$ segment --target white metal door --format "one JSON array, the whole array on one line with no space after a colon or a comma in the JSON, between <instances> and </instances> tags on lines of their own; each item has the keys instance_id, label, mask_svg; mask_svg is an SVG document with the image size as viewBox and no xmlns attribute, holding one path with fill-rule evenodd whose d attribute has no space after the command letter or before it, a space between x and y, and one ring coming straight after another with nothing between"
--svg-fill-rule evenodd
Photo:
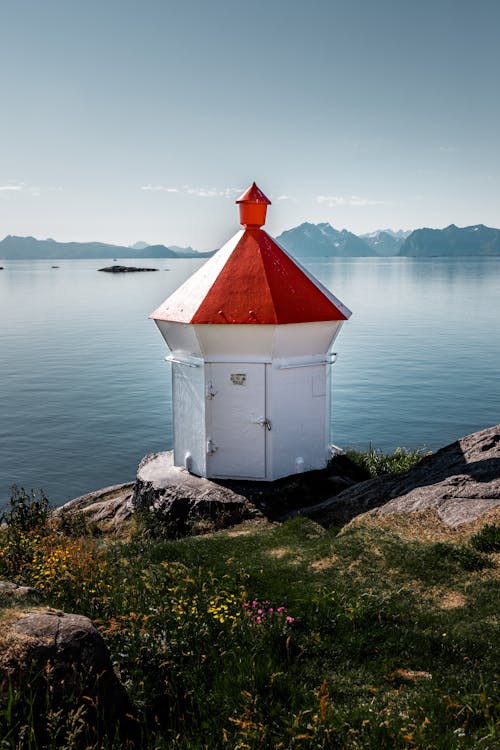
<instances>
[{"instance_id":1,"label":"white metal door","mask_svg":"<svg viewBox=\"0 0 500 750\"><path fill-rule=\"evenodd\" d=\"M266 475L266 435L271 425L267 422L265 408L266 399L265 364L213 363L207 369L208 382L207 386L208 412L207 437L207 475L214 477L234 477L254 479L264 479Z\"/></svg>"}]
</instances>

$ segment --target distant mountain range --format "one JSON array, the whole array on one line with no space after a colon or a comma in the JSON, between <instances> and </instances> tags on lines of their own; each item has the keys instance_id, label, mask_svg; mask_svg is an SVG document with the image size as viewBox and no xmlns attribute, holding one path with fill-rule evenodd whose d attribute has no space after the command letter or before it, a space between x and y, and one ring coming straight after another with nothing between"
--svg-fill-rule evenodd
<instances>
[{"instance_id":1,"label":"distant mountain range","mask_svg":"<svg viewBox=\"0 0 500 750\"><path fill-rule=\"evenodd\" d=\"M453 224L443 229L419 229L412 231L394 231L387 229L358 236L346 230L337 230L328 223L311 224L306 222L279 235L277 239L291 254L300 257L387 257L392 256L423 257L500 256L500 230L480 225L459 228ZM87 259L166 258L208 258L215 252L198 252L191 247L184 248L176 246L150 245L142 241L127 247L96 242L86 243L61 243L52 239L38 240L32 237L20 237L9 235L0 242L0 259Z\"/></svg>"},{"instance_id":2,"label":"distant mountain range","mask_svg":"<svg viewBox=\"0 0 500 750\"><path fill-rule=\"evenodd\" d=\"M399 250L399 256L425 257L440 256L452 257L500 255L500 230L487 227L483 224L461 228L453 224L441 230L423 228L413 231L403 242Z\"/></svg>"},{"instance_id":3,"label":"distant mountain range","mask_svg":"<svg viewBox=\"0 0 500 750\"><path fill-rule=\"evenodd\" d=\"M197 252L190 248L170 248L163 245L150 245L140 242L128 247L96 242L84 243L71 242L67 243L54 241L53 239L39 240L33 237L21 237L9 235L0 242L0 259L62 259L153 258L207 258L214 252Z\"/></svg>"},{"instance_id":4,"label":"distant mountain range","mask_svg":"<svg viewBox=\"0 0 500 750\"><path fill-rule=\"evenodd\" d=\"M284 232L277 238L290 253L299 257L365 257L386 256L431 257L452 257L500 255L500 230L481 225L459 228L454 225L441 229L420 229L407 232L403 231L381 230L368 234L357 236L345 230L339 231L327 223L316 224L304 223L299 226Z\"/></svg>"}]
</instances>

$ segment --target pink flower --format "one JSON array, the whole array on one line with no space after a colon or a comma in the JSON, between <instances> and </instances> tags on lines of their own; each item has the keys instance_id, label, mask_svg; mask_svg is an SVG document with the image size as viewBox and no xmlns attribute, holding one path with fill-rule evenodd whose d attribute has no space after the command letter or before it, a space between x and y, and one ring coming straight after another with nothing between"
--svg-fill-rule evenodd
<instances>
[{"instance_id":1,"label":"pink flower","mask_svg":"<svg viewBox=\"0 0 500 750\"><path fill-rule=\"evenodd\" d=\"M274 611L274 610L271 606L269 609L269 613L273 613Z\"/></svg>"},{"instance_id":2,"label":"pink flower","mask_svg":"<svg viewBox=\"0 0 500 750\"><path fill-rule=\"evenodd\" d=\"M255 599L252 603L252 607L255 608L257 606L257 602Z\"/></svg>"},{"instance_id":3,"label":"pink flower","mask_svg":"<svg viewBox=\"0 0 500 750\"><path fill-rule=\"evenodd\" d=\"M290 616L287 616L286 619L286 623L292 624L294 622L294 618Z\"/></svg>"},{"instance_id":4,"label":"pink flower","mask_svg":"<svg viewBox=\"0 0 500 750\"><path fill-rule=\"evenodd\" d=\"M281 606L277 608L277 612L280 613L281 613L285 611L285 607L283 606Z\"/></svg>"},{"instance_id":5,"label":"pink flower","mask_svg":"<svg viewBox=\"0 0 500 750\"><path fill-rule=\"evenodd\" d=\"M261 624L262 620L262 619L259 615L256 619L256 622L260 624Z\"/></svg>"},{"instance_id":6,"label":"pink flower","mask_svg":"<svg viewBox=\"0 0 500 750\"><path fill-rule=\"evenodd\" d=\"M260 616L261 615L263 614L263 610L262 609L258 609L257 612Z\"/></svg>"}]
</instances>

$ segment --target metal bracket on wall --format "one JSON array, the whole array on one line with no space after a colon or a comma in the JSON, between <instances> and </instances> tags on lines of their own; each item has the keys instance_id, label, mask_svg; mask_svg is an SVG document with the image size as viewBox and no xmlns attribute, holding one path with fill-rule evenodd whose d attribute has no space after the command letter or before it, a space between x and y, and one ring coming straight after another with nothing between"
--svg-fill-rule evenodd
<instances>
[{"instance_id":1,"label":"metal bracket on wall","mask_svg":"<svg viewBox=\"0 0 500 750\"><path fill-rule=\"evenodd\" d=\"M165 360L166 361L187 366L187 367L196 368L200 366L199 364L193 363L189 361L180 359L172 356L167 356L166 355Z\"/></svg>"},{"instance_id":2,"label":"metal bracket on wall","mask_svg":"<svg viewBox=\"0 0 500 750\"><path fill-rule=\"evenodd\" d=\"M319 366L325 364L327 360L316 360L314 361L306 362L302 362L287 364L278 366L278 369L292 369L310 367Z\"/></svg>"}]
</instances>

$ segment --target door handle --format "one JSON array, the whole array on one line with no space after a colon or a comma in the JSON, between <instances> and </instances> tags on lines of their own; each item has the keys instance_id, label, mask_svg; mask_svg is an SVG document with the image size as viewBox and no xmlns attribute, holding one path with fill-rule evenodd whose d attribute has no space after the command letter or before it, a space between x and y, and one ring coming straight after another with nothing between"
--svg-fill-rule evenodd
<instances>
[{"instance_id":1,"label":"door handle","mask_svg":"<svg viewBox=\"0 0 500 750\"><path fill-rule=\"evenodd\" d=\"M270 420L264 417L262 417L253 421L254 424L258 424L262 426L267 428L268 431L271 431L271 424Z\"/></svg>"}]
</instances>

